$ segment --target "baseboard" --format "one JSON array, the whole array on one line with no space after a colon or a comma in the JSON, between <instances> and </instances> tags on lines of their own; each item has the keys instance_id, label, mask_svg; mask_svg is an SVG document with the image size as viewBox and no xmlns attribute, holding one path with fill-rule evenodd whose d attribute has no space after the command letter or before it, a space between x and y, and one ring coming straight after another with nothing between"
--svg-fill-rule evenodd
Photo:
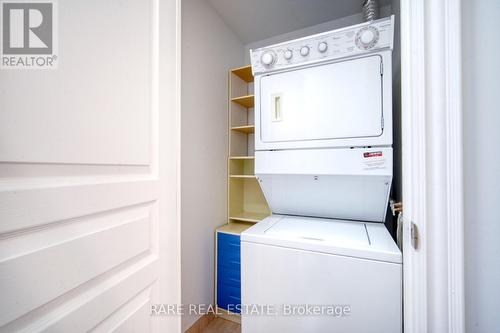
<instances>
[{"instance_id":1,"label":"baseboard","mask_svg":"<svg viewBox=\"0 0 500 333\"><path fill-rule=\"evenodd\" d=\"M215 320L215 315L213 314L206 314L202 316L192 325L192 326L185 331L185 333L201 333L210 323L214 318Z\"/></svg>"},{"instance_id":2,"label":"baseboard","mask_svg":"<svg viewBox=\"0 0 500 333\"><path fill-rule=\"evenodd\" d=\"M241 316L238 314L236 314L220 308L217 308L218 317L240 324L241 324Z\"/></svg>"}]
</instances>

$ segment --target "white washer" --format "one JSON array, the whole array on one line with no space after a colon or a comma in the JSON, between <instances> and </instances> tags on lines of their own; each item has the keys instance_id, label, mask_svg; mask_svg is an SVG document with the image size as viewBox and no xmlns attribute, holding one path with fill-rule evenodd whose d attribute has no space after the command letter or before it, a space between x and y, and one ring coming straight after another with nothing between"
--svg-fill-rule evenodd
<instances>
[{"instance_id":1,"label":"white washer","mask_svg":"<svg viewBox=\"0 0 500 333\"><path fill-rule=\"evenodd\" d=\"M273 215L243 233L241 237L242 283L242 299L247 308L242 310L242 332L298 332L347 332L383 333L400 332L402 325L401 292L402 258L399 250L383 225L376 223L334 221L323 219ZM272 308L271 315L251 315L253 303ZM318 315L302 315L300 311L308 311L307 307L321 311ZM295 307L295 315L291 314Z\"/></svg>"}]
</instances>

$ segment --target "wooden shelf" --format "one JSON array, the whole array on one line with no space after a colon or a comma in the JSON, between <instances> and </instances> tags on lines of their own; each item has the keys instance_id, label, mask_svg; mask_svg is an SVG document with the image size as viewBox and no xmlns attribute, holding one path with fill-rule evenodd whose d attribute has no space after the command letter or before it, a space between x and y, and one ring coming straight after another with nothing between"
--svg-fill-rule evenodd
<instances>
[{"instance_id":1,"label":"wooden shelf","mask_svg":"<svg viewBox=\"0 0 500 333\"><path fill-rule=\"evenodd\" d=\"M252 225L248 223L236 222L233 222L226 224L216 229L217 232L221 232L239 235L240 234L247 229L252 226Z\"/></svg>"},{"instance_id":2,"label":"wooden shelf","mask_svg":"<svg viewBox=\"0 0 500 333\"><path fill-rule=\"evenodd\" d=\"M230 159L228 164L229 168L229 174L232 175L254 175L254 159Z\"/></svg>"},{"instance_id":3,"label":"wooden shelf","mask_svg":"<svg viewBox=\"0 0 500 333\"><path fill-rule=\"evenodd\" d=\"M254 78L252 74L252 70L251 65L247 65L247 66L242 67L231 70L231 72L246 82L253 82L254 80Z\"/></svg>"},{"instance_id":4,"label":"wooden shelf","mask_svg":"<svg viewBox=\"0 0 500 333\"><path fill-rule=\"evenodd\" d=\"M255 157L253 156L233 156L229 157L229 159L234 160L246 160L255 159Z\"/></svg>"},{"instance_id":5,"label":"wooden shelf","mask_svg":"<svg viewBox=\"0 0 500 333\"><path fill-rule=\"evenodd\" d=\"M243 96L232 98L231 101L236 103L246 108L253 108L254 106L254 95L245 95L247 96Z\"/></svg>"},{"instance_id":6,"label":"wooden shelf","mask_svg":"<svg viewBox=\"0 0 500 333\"><path fill-rule=\"evenodd\" d=\"M255 126L253 125L247 125L243 126L231 127L231 130L240 132L246 134L250 134L254 133L255 130Z\"/></svg>"},{"instance_id":7,"label":"wooden shelf","mask_svg":"<svg viewBox=\"0 0 500 333\"><path fill-rule=\"evenodd\" d=\"M228 131L227 189L227 223L216 230L217 238L224 233L239 235L244 231L271 214L270 210L255 174L254 139L251 134L255 133L254 118L254 98L252 86L254 81L251 65L229 70L228 75ZM218 308L221 318L239 322L239 315ZM225 288L224 284L219 285L218 281L215 285L215 304L219 304L217 298L219 288ZM217 277L217 265L214 270Z\"/></svg>"},{"instance_id":8,"label":"wooden shelf","mask_svg":"<svg viewBox=\"0 0 500 333\"><path fill-rule=\"evenodd\" d=\"M235 214L234 214L229 217L231 220L235 220L239 221L256 223L262 220L268 216L270 215L268 213L248 212L240 212Z\"/></svg>"}]
</instances>

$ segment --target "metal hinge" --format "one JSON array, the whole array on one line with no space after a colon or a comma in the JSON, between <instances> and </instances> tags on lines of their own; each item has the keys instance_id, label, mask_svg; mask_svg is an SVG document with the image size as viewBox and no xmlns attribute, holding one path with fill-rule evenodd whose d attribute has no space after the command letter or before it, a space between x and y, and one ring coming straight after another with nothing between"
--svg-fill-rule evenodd
<instances>
[{"instance_id":1,"label":"metal hinge","mask_svg":"<svg viewBox=\"0 0 500 333\"><path fill-rule=\"evenodd\" d=\"M397 202L393 199L390 199L389 204L390 204L390 208L393 216L395 216L399 213L401 213L403 209L402 204L402 202Z\"/></svg>"}]
</instances>

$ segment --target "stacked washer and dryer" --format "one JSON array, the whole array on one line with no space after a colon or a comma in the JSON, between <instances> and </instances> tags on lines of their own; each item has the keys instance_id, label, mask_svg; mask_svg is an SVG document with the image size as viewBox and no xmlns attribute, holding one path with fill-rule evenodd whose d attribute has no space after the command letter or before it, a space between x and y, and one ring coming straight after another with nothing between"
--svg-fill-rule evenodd
<instances>
[{"instance_id":1,"label":"stacked washer and dryer","mask_svg":"<svg viewBox=\"0 0 500 333\"><path fill-rule=\"evenodd\" d=\"M266 315L242 310L242 332L402 332L402 254L384 226L393 173L392 128L392 84L391 61L393 42L394 17L390 17L250 51L252 67L255 78L255 173L273 214L241 234L241 263L242 305L247 308L255 305L273 309Z\"/></svg>"}]
</instances>

